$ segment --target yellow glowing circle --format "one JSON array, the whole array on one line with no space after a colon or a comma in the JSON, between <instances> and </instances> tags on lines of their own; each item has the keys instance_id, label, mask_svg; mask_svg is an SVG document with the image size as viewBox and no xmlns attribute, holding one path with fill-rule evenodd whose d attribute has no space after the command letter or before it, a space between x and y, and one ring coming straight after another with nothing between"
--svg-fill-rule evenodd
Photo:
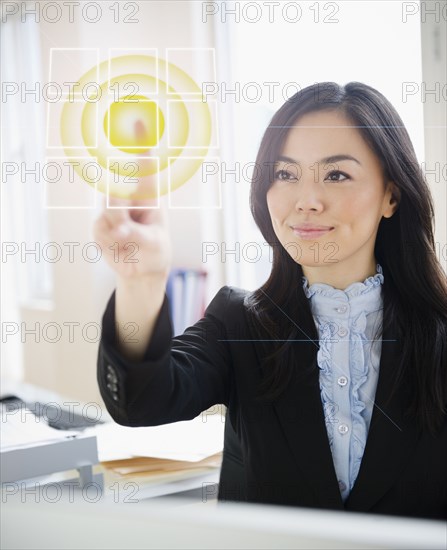
<instances>
[{"instance_id":1,"label":"yellow glowing circle","mask_svg":"<svg viewBox=\"0 0 447 550\"><path fill-rule=\"evenodd\" d=\"M154 198L174 190L186 183L199 169L206 157L211 139L211 116L208 104L204 100L198 85L187 73L175 65L159 58L142 55L126 55L106 61L88 71L78 81L81 90L92 90L86 95L65 103L61 115L61 138L66 156L72 160L74 169L89 185L95 185L98 190L116 197L141 199ZM101 169L98 180L92 182L85 177L88 165L96 161ZM100 82L100 88L88 88L91 82ZM157 75L169 75L169 83Z\"/></svg>"},{"instance_id":2,"label":"yellow glowing circle","mask_svg":"<svg viewBox=\"0 0 447 550\"><path fill-rule=\"evenodd\" d=\"M155 102L149 100L146 96L136 95L121 97L118 102L113 102L105 116L103 122L104 130L112 146L116 147L125 152L137 154L138 153L144 153L157 144L164 131L164 118L162 113Z\"/></svg>"}]
</instances>

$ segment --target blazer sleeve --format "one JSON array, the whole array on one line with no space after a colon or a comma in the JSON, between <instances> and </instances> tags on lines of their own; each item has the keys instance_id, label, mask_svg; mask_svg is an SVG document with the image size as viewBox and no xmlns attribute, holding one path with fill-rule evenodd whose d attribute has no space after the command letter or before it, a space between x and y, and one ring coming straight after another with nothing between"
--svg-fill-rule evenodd
<instances>
[{"instance_id":1,"label":"blazer sleeve","mask_svg":"<svg viewBox=\"0 0 447 550\"><path fill-rule=\"evenodd\" d=\"M193 419L203 411L216 404L228 404L232 372L230 355L224 323L231 289L227 286L221 288L207 307L203 318L189 328L181 335L174 337L169 308L169 301L166 294L154 327L154 331L141 362L130 361L118 351L115 328L115 290L110 298L102 319L102 330L97 362L97 380L102 398L109 413L117 423L127 426L151 426Z\"/></svg>"}]
</instances>

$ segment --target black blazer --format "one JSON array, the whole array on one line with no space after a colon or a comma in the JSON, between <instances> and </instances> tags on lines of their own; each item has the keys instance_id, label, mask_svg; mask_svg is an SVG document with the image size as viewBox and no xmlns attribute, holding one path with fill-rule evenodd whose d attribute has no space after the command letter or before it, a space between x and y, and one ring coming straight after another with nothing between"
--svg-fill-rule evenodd
<instances>
[{"instance_id":1,"label":"black blazer","mask_svg":"<svg viewBox=\"0 0 447 550\"><path fill-rule=\"evenodd\" d=\"M115 338L115 293L111 296L104 315L98 358L97 381L107 409L117 423L128 426L150 426L192 419L215 404L227 405L223 458L220 478L218 499L428 518L447 518L447 420L438 436L417 433L414 425L403 416L404 392L397 393L389 405L384 405L389 389L389 379L400 349L390 330L383 334L381 362L374 407L366 445L358 477L347 501L342 502L327 436L320 394L316 343L296 342L297 364L289 366L298 372L301 365L313 365L310 376L294 378L282 396L274 403L260 404L253 400L255 388L261 380L260 354L261 346L254 339L251 322L243 303L248 291L224 285L206 308L205 316L181 335L174 338L168 300L166 295L154 329L153 336L141 363L131 363L118 353ZM298 312L296 321L306 334L315 334L316 327L310 325L309 316Z\"/></svg>"}]
</instances>

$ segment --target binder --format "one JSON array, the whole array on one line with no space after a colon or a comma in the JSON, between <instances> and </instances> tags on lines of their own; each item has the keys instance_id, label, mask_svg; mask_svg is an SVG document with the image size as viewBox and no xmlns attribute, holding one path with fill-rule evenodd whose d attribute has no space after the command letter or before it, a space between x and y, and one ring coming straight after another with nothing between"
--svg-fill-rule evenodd
<instances>
[{"instance_id":1,"label":"binder","mask_svg":"<svg viewBox=\"0 0 447 550\"><path fill-rule=\"evenodd\" d=\"M192 269L177 267L172 269L169 275L166 288L166 292L169 302L169 306L173 329L174 336L182 335L186 328L194 324L204 315L206 298L206 282L207 272L202 269Z\"/></svg>"}]
</instances>

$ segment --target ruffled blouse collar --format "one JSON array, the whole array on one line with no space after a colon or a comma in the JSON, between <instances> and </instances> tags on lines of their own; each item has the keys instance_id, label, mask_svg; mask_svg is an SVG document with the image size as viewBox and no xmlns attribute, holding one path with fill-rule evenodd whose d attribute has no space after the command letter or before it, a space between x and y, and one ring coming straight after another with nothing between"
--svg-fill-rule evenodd
<instances>
[{"instance_id":1,"label":"ruffled blouse collar","mask_svg":"<svg viewBox=\"0 0 447 550\"><path fill-rule=\"evenodd\" d=\"M309 286L307 278L302 276L303 291L308 299L315 295L322 296L329 298L339 298L344 294L349 300L357 296L360 296L370 292L371 290L380 286L384 280L383 271L381 266L378 262L376 265L376 275L365 278L364 282L355 282L349 285L345 290L337 289L330 285L323 283L315 283Z\"/></svg>"}]
</instances>

